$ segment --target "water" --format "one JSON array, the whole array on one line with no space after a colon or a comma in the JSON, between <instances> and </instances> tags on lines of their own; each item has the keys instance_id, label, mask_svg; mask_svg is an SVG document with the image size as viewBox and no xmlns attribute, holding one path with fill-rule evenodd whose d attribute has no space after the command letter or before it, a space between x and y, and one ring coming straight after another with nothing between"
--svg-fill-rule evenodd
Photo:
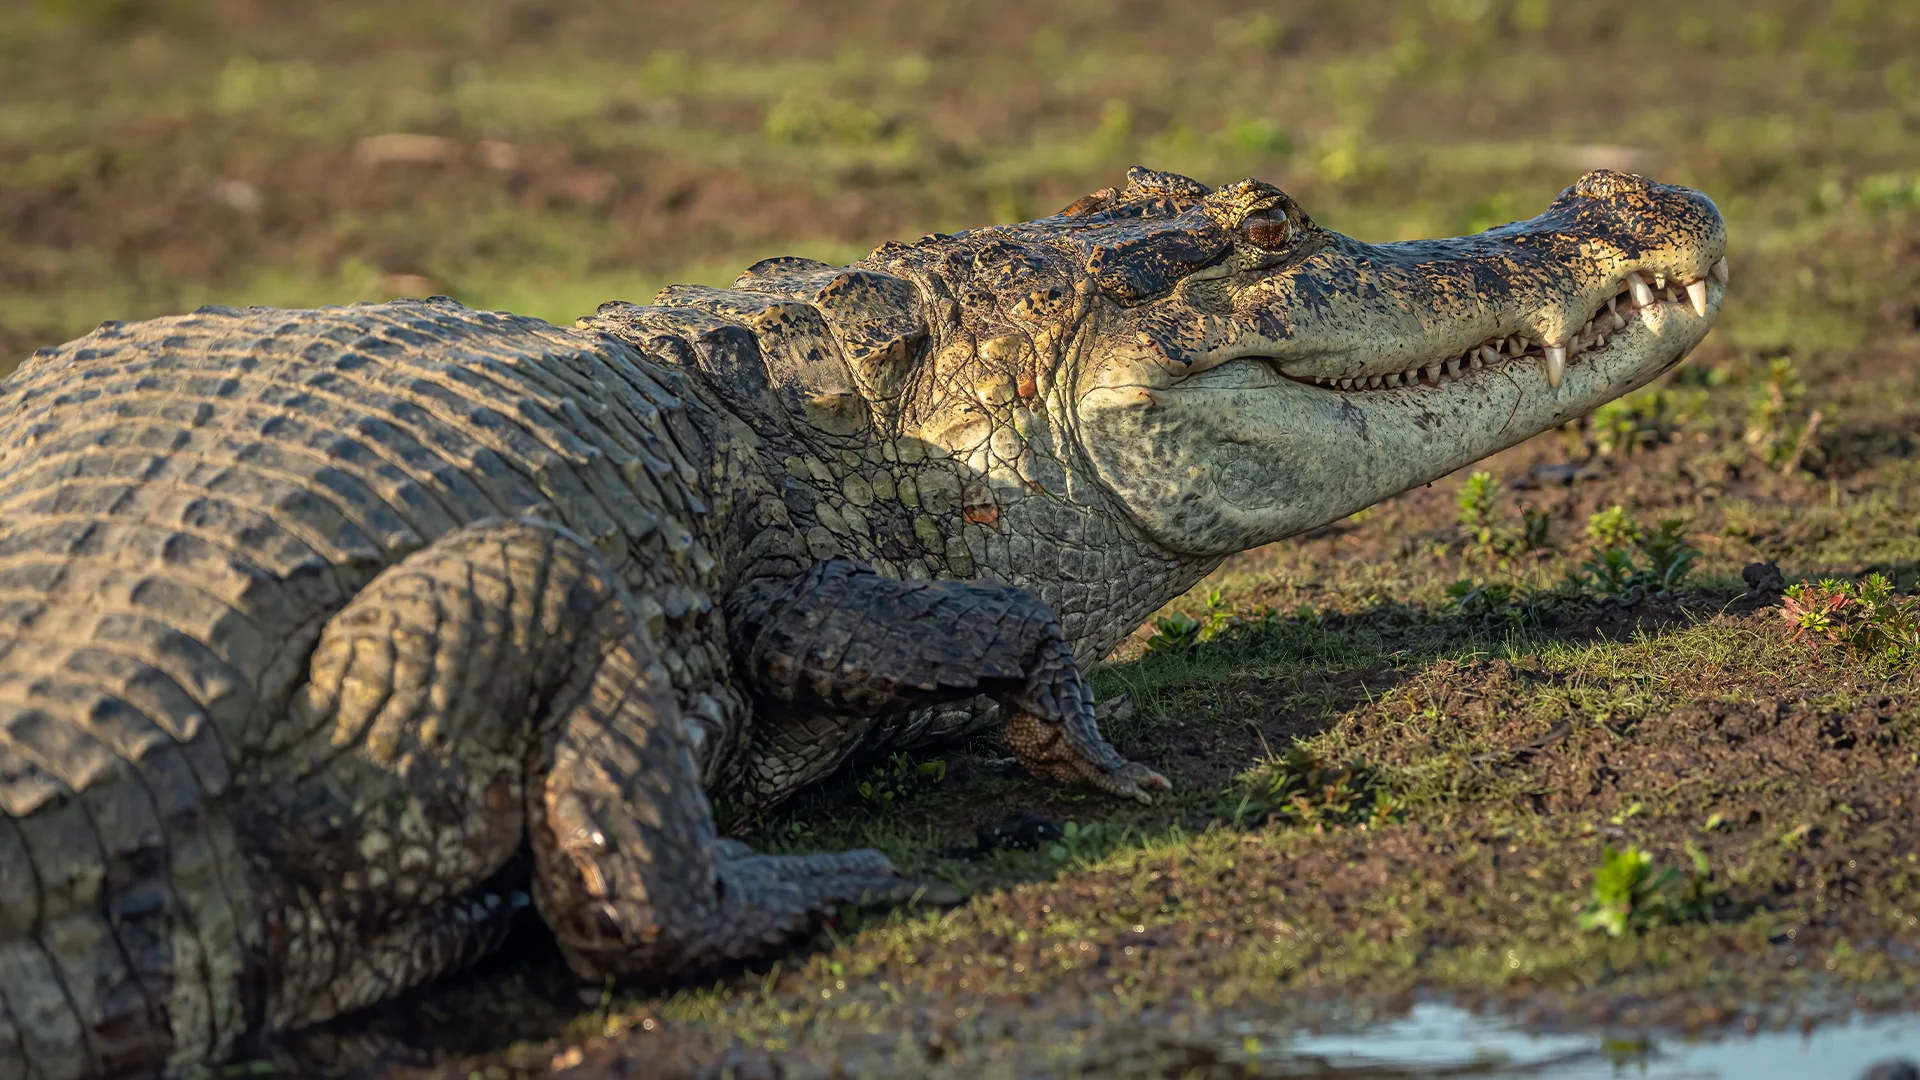
<instances>
[{"instance_id":1,"label":"water","mask_svg":"<svg viewBox=\"0 0 1920 1080\"><path fill-rule=\"evenodd\" d=\"M1477 1016L1457 1007L1427 1003L1392 1021L1351 1034L1296 1035L1275 1044L1246 1041L1235 1047L1220 1047L1222 1060L1238 1058L1254 1076L1339 1078L1343 1080L1395 1077L1538 1077L1559 1080L1753 1080L1863 1077L1874 1064L1904 1057L1920 1063L1920 1017L1908 1015L1878 1017L1856 1016L1845 1023L1827 1024L1804 1035L1799 1031L1722 1034L1703 1038L1660 1037L1624 1042L1597 1034L1532 1034L1499 1019Z\"/></svg>"}]
</instances>

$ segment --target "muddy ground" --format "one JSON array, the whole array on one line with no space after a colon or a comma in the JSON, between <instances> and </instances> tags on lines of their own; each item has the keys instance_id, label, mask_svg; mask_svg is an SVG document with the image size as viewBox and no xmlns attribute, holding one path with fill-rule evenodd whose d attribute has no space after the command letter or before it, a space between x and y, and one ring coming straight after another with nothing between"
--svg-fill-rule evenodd
<instances>
[{"instance_id":1,"label":"muddy ground","mask_svg":"<svg viewBox=\"0 0 1920 1080\"><path fill-rule=\"evenodd\" d=\"M307 304L436 292L567 322L608 298L644 299L666 280L718 281L776 252L851 259L882 240L1050 212L1141 162L1218 182L1252 174L1280 183L1323 223L1369 240L1457 234L1531 214L1589 166L1627 167L1708 190L1729 219L1733 281L1722 323L1681 370L1605 416L1541 438L1304 538L1241 556L1173 608L1212 627L1188 648L1145 627L1096 676L1102 694L1133 702L1109 727L1122 751L1173 776L1177 791L1150 809L1048 788L1003 767L993 741L861 768L737 830L767 849L882 848L910 872L970 893L951 909L856 914L779 962L695 988L585 991L568 981L536 926L480 970L307 1041L301 1059L455 1075L1242 1075L1250 1044L1293 1023L1351 1024L1437 994L1553 1026L1635 1031L1774 1027L1846 1009L1920 1005L1920 697L1909 654L1865 655L1790 639L1777 584L1884 572L1905 592L1920 578L1920 10L1862 2L1637 5L1448 0L1423 4L1068 1L631 4L570 13L514 2L289 5L237 0L47 0L0 11L0 355L10 360L111 319L158 315L206 302ZM1678 517L1699 557L1676 590L1608 589L1593 579L1589 516L1617 505L1643 526ZM1616 935L1589 925L1607 847L1645 854L1649 884ZM1475 469L1502 483L1481 522L1464 522L1457 499Z\"/></svg>"}]
</instances>

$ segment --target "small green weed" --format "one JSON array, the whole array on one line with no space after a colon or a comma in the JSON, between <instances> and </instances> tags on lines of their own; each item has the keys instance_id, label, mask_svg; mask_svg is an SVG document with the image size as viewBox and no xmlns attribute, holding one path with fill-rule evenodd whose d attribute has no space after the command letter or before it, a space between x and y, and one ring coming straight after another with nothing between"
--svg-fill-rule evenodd
<instances>
[{"instance_id":1,"label":"small green weed","mask_svg":"<svg viewBox=\"0 0 1920 1080\"><path fill-rule=\"evenodd\" d=\"M1807 393L1807 386L1790 357L1781 356L1770 359L1765 375L1750 389L1744 440L1754 453L1767 465L1785 474L1793 473L1803 462L1822 421L1822 411L1815 409L1803 416L1800 407Z\"/></svg>"},{"instance_id":2,"label":"small green weed","mask_svg":"<svg viewBox=\"0 0 1920 1080\"><path fill-rule=\"evenodd\" d=\"M1630 590L1637 575L1630 553L1620 547L1594 548L1593 557L1581 565L1586 574L1582 584L1596 592L1607 595L1621 595Z\"/></svg>"},{"instance_id":3,"label":"small green weed","mask_svg":"<svg viewBox=\"0 0 1920 1080\"><path fill-rule=\"evenodd\" d=\"M1679 517L1660 520L1654 529L1642 533L1637 543L1648 564L1640 583L1654 593L1669 593L1680 587L1690 575L1694 564L1701 556L1701 552L1690 544L1686 537L1687 522Z\"/></svg>"},{"instance_id":4,"label":"small green weed","mask_svg":"<svg viewBox=\"0 0 1920 1080\"><path fill-rule=\"evenodd\" d=\"M1489 472L1479 471L1469 475L1456 497L1460 523L1467 533L1469 544L1490 548L1496 535L1496 518L1498 498L1501 485Z\"/></svg>"},{"instance_id":5,"label":"small green weed","mask_svg":"<svg viewBox=\"0 0 1920 1080\"><path fill-rule=\"evenodd\" d=\"M1329 764L1305 746L1297 744L1285 754L1260 764L1240 778L1246 793L1235 819L1240 821L1265 819L1322 829L1351 825L1365 825L1376 828L1405 819L1405 806L1391 794L1381 774L1358 760L1339 765Z\"/></svg>"},{"instance_id":6,"label":"small green weed","mask_svg":"<svg viewBox=\"0 0 1920 1080\"><path fill-rule=\"evenodd\" d=\"M942 759L932 759L916 762L903 753L895 753L883 764L873 769L868 775L857 782L856 789L861 798L882 807L887 807L945 779L947 763Z\"/></svg>"},{"instance_id":7,"label":"small green weed","mask_svg":"<svg viewBox=\"0 0 1920 1080\"><path fill-rule=\"evenodd\" d=\"M1892 668L1909 667L1920 655L1920 597L1899 595L1888 577L1874 572L1857 584L1835 579L1798 583L1787 588L1781 612L1789 627L1789 637L1817 648L1823 643L1833 645L1863 659L1870 659Z\"/></svg>"},{"instance_id":8,"label":"small green weed","mask_svg":"<svg viewBox=\"0 0 1920 1080\"><path fill-rule=\"evenodd\" d=\"M857 146L873 144L891 133L892 123L882 114L859 102L830 97L789 96L776 101L768 109L762 126L768 140L793 146L808 146L820 143L834 143Z\"/></svg>"},{"instance_id":9,"label":"small green weed","mask_svg":"<svg viewBox=\"0 0 1920 1080\"><path fill-rule=\"evenodd\" d=\"M1614 937L1664 924L1707 919L1712 917L1711 870L1704 852L1693 845L1687 846L1693 872L1685 874L1673 867L1656 868L1652 856L1632 843L1618 850L1609 844L1603 848L1601 865L1595 870L1590 893L1576 917L1577 924L1585 930L1603 930Z\"/></svg>"},{"instance_id":10,"label":"small green weed","mask_svg":"<svg viewBox=\"0 0 1920 1080\"><path fill-rule=\"evenodd\" d=\"M1525 621L1526 613L1524 608L1515 602L1516 592L1513 586L1504 583L1480 582L1470 579L1460 579L1447 586L1446 595L1453 602L1457 614L1489 624L1499 622L1515 626Z\"/></svg>"},{"instance_id":11,"label":"small green weed","mask_svg":"<svg viewBox=\"0 0 1920 1080\"><path fill-rule=\"evenodd\" d=\"M1920 206L1920 174L1912 175L1900 173L1880 173L1862 177L1854 186L1854 194L1862 208L1871 212L1882 212Z\"/></svg>"},{"instance_id":12,"label":"small green weed","mask_svg":"<svg viewBox=\"0 0 1920 1080\"><path fill-rule=\"evenodd\" d=\"M1663 519L1650 531L1633 520L1619 504L1589 516L1587 534L1594 544L1589 559L1582 564L1583 574L1574 579L1575 585L1606 595L1622 595L1637 587L1651 594L1671 593L1684 585L1701 553L1686 538L1687 521L1679 518ZM1638 550L1645 564L1636 561L1630 547Z\"/></svg>"},{"instance_id":13,"label":"small green weed","mask_svg":"<svg viewBox=\"0 0 1920 1080\"><path fill-rule=\"evenodd\" d=\"M1640 540L1642 529L1627 513L1621 505L1616 505L1589 516L1586 533L1601 549L1624 548Z\"/></svg>"},{"instance_id":14,"label":"small green weed","mask_svg":"<svg viewBox=\"0 0 1920 1080\"><path fill-rule=\"evenodd\" d=\"M1083 864L1094 861L1121 845L1126 840L1130 830L1098 822L1078 822L1070 820L1062 825L1060 839L1047 847L1047 855L1055 861Z\"/></svg>"},{"instance_id":15,"label":"small green weed","mask_svg":"<svg viewBox=\"0 0 1920 1080\"><path fill-rule=\"evenodd\" d=\"M1713 889L1713 872L1705 852L1690 841L1686 846L1692 871L1679 878L1677 887L1670 889L1667 901L1669 918L1677 922L1713 920L1717 894Z\"/></svg>"},{"instance_id":16,"label":"small green weed","mask_svg":"<svg viewBox=\"0 0 1920 1080\"><path fill-rule=\"evenodd\" d=\"M1609 845L1604 846L1601 866L1596 869L1589 897L1577 917L1577 925L1586 930L1602 929L1616 938L1630 928L1638 928L1651 922L1659 893L1677 873L1670 868L1655 874L1651 855L1633 845L1618 850Z\"/></svg>"},{"instance_id":17,"label":"small green weed","mask_svg":"<svg viewBox=\"0 0 1920 1080\"><path fill-rule=\"evenodd\" d=\"M1594 452L1606 457L1625 456L1668 440L1700 416L1707 398L1705 390L1661 387L1640 392L1602 404L1591 415L1589 432Z\"/></svg>"},{"instance_id":18,"label":"small green weed","mask_svg":"<svg viewBox=\"0 0 1920 1080\"><path fill-rule=\"evenodd\" d=\"M1249 614L1240 612L1227 602L1222 592L1216 589L1208 592L1206 611L1199 617L1179 612L1157 618L1154 624L1155 629L1145 645L1149 652L1176 653L1188 651L1199 644L1236 633L1258 633L1270 629L1279 614L1269 608L1262 607Z\"/></svg>"},{"instance_id":19,"label":"small green weed","mask_svg":"<svg viewBox=\"0 0 1920 1080\"><path fill-rule=\"evenodd\" d=\"M1522 512L1522 526L1518 535L1519 551L1536 551L1545 550L1551 547L1550 526L1550 518L1545 511L1526 507Z\"/></svg>"},{"instance_id":20,"label":"small green weed","mask_svg":"<svg viewBox=\"0 0 1920 1080\"><path fill-rule=\"evenodd\" d=\"M1547 548L1550 544L1549 519L1544 512L1529 508L1523 510L1521 524L1517 531L1503 527L1500 522L1500 500L1502 485L1490 472L1478 471L1468 476L1456 496L1459 523L1465 533L1468 552L1509 556Z\"/></svg>"}]
</instances>

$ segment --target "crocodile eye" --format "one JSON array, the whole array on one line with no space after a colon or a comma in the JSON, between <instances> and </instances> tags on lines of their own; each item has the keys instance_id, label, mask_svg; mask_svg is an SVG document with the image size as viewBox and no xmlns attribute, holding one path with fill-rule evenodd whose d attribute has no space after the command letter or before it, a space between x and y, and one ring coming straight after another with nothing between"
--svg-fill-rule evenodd
<instances>
[{"instance_id":1,"label":"crocodile eye","mask_svg":"<svg viewBox=\"0 0 1920 1080\"><path fill-rule=\"evenodd\" d=\"M1292 226L1282 210L1273 209L1260 211L1247 217L1240 226L1240 235L1248 244L1265 251L1277 251L1284 247L1291 237Z\"/></svg>"}]
</instances>

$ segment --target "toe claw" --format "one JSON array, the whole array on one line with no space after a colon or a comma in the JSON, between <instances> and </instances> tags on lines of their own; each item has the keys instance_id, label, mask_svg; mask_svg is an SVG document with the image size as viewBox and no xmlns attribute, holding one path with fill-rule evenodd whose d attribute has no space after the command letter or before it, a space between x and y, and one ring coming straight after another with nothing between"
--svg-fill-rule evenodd
<instances>
[{"instance_id":1,"label":"toe claw","mask_svg":"<svg viewBox=\"0 0 1920 1080\"><path fill-rule=\"evenodd\" d=\"M1120 789L1118 793L1132 798L1147 806L1154 802L1150 791L1171 791L1171 782L1162 774L1138 762L1128 762L1115 779Z\"/></svg>"},{"instance_id":2,"label":"toe claw","mask_svg":"<svg viewBox=\"0 0 1920 1080\"><path fill-rule=\"evenodd\" d=\"M921 908L954 906L965 900L965 894L944 883L934 881L892 877L866 880L847 890L846 897L841 902L848 906L873 908L902 906Z\"/></svg>"},{"instance_id":3,"label":"toe claw","mask_svg":"<svg viewBox=\"0 0 1920 1080\"><path fill-rule=\"evenodd\" d=\"M913 892L901 902L904 906L915 907L953 907L965 901L967 893L952 886L941 882L926 881L916 883Z\"/></svg>"}]
</instances>

